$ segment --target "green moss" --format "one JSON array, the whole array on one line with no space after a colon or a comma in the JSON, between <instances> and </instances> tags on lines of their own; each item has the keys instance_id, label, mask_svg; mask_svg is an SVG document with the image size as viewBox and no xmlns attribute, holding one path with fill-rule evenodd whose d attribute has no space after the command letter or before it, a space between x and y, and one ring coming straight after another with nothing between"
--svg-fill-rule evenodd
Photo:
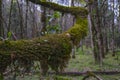
<instances>
[{"instance_id":1,"label":"green moss","mask_svg":"<svg viewBox=\"0 0 120 80\"><path fill-rule=\"evenodd\" d=\"M83 16L81 17L85 16L85 18L88 14L88 10L82 7L69 7L60 5L55 3L43 1L37 0L28 0L36 4L42 5L42 6L50 8L56 11L59 11L63 13L69 13L76 16L76 15Z\"/></svg>"},{"instance_id":2,"label":"green moss","mask_svg":"<svg viewBox=\"0 0 120 80\"><path fill-rule=\"evenodd\" d=\"M88 29L87 25L88 26L87 20L88 19L84 18L77 17L76 22L72 28L71 28L67 31L64 33L69 33L71 35L71 39L75 45L79 44L80 40L84 38L87 34Z\"/></svg>"},{"instance_id":3,"label":"green moss","mask_svg":"<svg viewBox=\"0 0 120 80\"><path fill-rule=\"evenodd\" d=\"M37 38L30 40L24 40L12 41L8 41L0 42L0 73L4 72L4 71L9 64L10 66L11 58L15 58L16 60L20 60L24 62L25 59L29 60L36 61L34 60L40 61L42 70L43 70L43 73L46 73L49 67L48 67L49 65L51 69L57 71L55 72L61 71L65 68L70 58L70 55L72 47L71 40L76 46L80 41L80 40L84 38L87 34L87 20L78 17L74 26L70 29L64 33L63 34L59 34L49 35L38 38ZM69 33L71 37L68 37L64 34ZM14 57L11 57L11 55L14 55Z\"/></svg>"},{"instance_id":4,"label":"green moss","mask_svg":"<svg viewBox=\"0 0 120 80\"><path fill-rule=\"evenodd\" d=\"M72 7L62 6L58 4L49 2L41 2L41 4L43 4L47 7L51 8L57 11L59 11L65 13L69 13L73 15L86 16L88 15L88 13L87 9L86 9L82 7Z\"/></svg>"},{"instance_id":5,"label":"green moss","mask_svg":"<svg viewBox=\"0 0 120 80\"><path fill-rule=\"evenodd\" d=\"M87 35L87 19L85 18L81 18L81 16L84 17L86 17L88 13L88 12L85 8L79 7L68 7L59 5L54 3L48 2L42 2L39 0L28 0L34 3L42 5L64 13L70 13L76 16L77 17L75 25L70 29L62 34L49 35L34 39L30 40L24 40L12 41L8 41L0 42L0 73L3 73L5 70L7 66L11 64L11 60L14 59L20 61L30 60L35 61L35 60L40 61L42 70L43 70L43 73L46 73L49 67L53 70L57 71L55 72L61 71L65 68L70 58L70 53L72 48L71 39L73 43L73 44L77 45L80 41L82 39ZM66 34L67 33L69 33L71 37L67 37Z\"/></svg>"},{"instance_id":6,"label":"green moss","mask_svg":"<svg viewBox=\"0 0 120 80\"><path fill-rule=\"evenodd\" d=\"M22 59L24 60L26 59L33 60L37 60L41 62L41 66L44 72L46 72L46 71L49 65L51 68L52 69L56 71L60 71L68 64L66 64L68 61L70 57L71 48L72 48L70 40L65 36L63 35L48 35L43 37L30 40L26 40L10 41L6 42L8 43L4 42L0 42L0 57L1 55L0 60L1 64L2 64L4 65L0 65L0 72L3 66L4 67L9 65L8 63L11 59L11 55L14 54L16 58L16 59L21 60L19 59L23 60Z\"/></svg>"}]
</instances>

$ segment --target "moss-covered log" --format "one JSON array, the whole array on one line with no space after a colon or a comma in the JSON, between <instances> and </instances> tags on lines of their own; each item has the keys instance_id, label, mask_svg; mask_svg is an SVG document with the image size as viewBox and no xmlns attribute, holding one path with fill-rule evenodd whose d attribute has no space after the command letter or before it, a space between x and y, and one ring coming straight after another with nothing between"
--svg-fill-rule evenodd
<instances>
[{"instance_id":1,"label":"moss-covered log","mask_svg":"<svg viewBox=\"0 0 120 80\"><path fill-rule=\"evenodd\" d=\"M23 60L27 59L32 60L37 60L41 62L41 66L43 70L44 71L48 70L48 66L50 66L53 70L58 71L63 69L66 65L66 64L68 61L70 57L71 47L72 49L71 44L71 43L68 37L67 39L66 36L60 35L48 35L43 37L30 40L26 40L10 41L0 42L0 72L4 72L5 69L3 68L6 68L9 64L12 59L15 58L18 60ZM14 57L10 57L13 55L14 53Z\"/></svg>"},{"instance_id":2,"label":"moss-covered log","mask_svg":"<svg viewBox=\"0 0 120 80\"><path fill-rule=\"evenodd\" d=\"M69 7L60 5L55 3L43 1L41 0L28 0L31 1L33 3L41 5L45 7L51 8L51 9L62 12L63 13L69 13L76 16L77 15L82 16L80 17L85 17L89 14L88 13L87 9L86 9L82 7Z\"/></svg>"},{"instance_id":3,"label":"moss-covered log","mask_svg":"<svg viewBox=\"0 0 120 80\"><path fill-rule=\"evenodd\" d=\"M38 38L36 38L31 40L27 40L9 41L0 41L0 73L3 73L8 65L10 65L11 61L16 60L20 61L19 60L24 62L25 60L40 61L41 65L41 67L44 73L46 73L49 67L57 72L63 70L66 66L70 58L70 55L72 47L72 43L76 45L80 42L79 41L87 35L87 20L82 18L78 17L74 26L67 31L61 34L48 35ZM65 34L69 34L71 36L69 36Z\"/></svg>"},{"instance_id":4,"label":"moss-covered log","mask_svg":"<svg viewBox=\"0 0 120 80\"><path fill-rule=\"evenodd\" d=\"M66 65L68 62L70 58L70 54L72 47L72 43L76 45L80 42L79 41L87 35L87 22L86 18L82 18L80 17L82 16L86 17L86 16L88 13L86 9L79 7L67 7L59 5L54 3L48 2L42 2L39 0L28 0L34 3L42 5L46 7L52 8L52 9L63 12L70 13L76 16L77 17L75 25L72 28L65 32L61 34L49 35L34 39L30 40L26 40L10 41L0 41L0 73L3 73L7 67L7 66L11 64L11 61L18 60L18 61L22 61L24 62L25 60L40 61L41 65L41 67L44 73L46 73L49 67L57 72L63 70ZM67 35L65 34L69 34L69 36Z\"/></svg>"}]
</instances>

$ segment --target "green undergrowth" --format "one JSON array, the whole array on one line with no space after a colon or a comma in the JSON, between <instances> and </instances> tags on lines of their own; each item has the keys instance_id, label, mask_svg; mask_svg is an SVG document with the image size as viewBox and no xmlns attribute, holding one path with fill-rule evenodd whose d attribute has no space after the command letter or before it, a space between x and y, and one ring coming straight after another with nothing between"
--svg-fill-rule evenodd
<instances>
[{"instance_id":1,"label":"green undergrowth","mask_svg":"<svg viewBox=\"0 0 120 80\"><path fill-rule=\"evenodd\" d=\"M84 71L83 72L88 70L93 71L120 71L120 52L117 52L115 58L114 56L113 58L111 53L108 53L108 56L107 54L105 59L103 59L103 65L102 67L97 64L95 64L93 56L91 52L91 49L90 48L86 48L84 45L82 50L80 47L78 50L78 52L76 52L76 57L75 59L71 59L69 62L69 64L66 69L66 73L67 71L74 72L80 72ZM101 79L106 80L120 80L120 74L115 74L117 75L98 75ZM75 77L72 77L72 80L83 80L81 79L85 76L79 76ZM88 79L91 80L95 80L93 79Z\"/></svg>"},{"instance_id":2,"label":"green undergrowth","mask_svg":"<svg viewBox=\"0 0 120 80\"><path fill-rule=\"evenodd\" d=\"M103 59L103 66L102 67L97 64L95 64L94 58L92 53L90 52L92 51L87 51L87 49L83 49L85 50L83 52L81 48L77 51L79 52L76 52L76 58L75 59L71 59L69 62L69 64L66 69L66 71L84 71L88 70L97 71L105 71L110 70L111 71L115 70L118 71L119 70L120 72L120 52L119 54L118 52L116 57L112 57L112 54L109 53L108 56L107 54L105 59Z\"/></svg>"}]
</instances>

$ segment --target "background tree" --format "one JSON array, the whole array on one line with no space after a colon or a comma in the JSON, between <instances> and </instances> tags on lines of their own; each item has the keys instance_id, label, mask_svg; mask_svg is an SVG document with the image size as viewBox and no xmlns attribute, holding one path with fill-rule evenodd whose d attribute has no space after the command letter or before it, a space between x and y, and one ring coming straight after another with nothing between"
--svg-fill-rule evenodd
<instances>
[{"instance_id":1,"label":"background tree","mask_svg":"<svg viewBox=\"0 0 120 80\"><path fill-rule=\"evenodd\" d=\"M3 34L3 27L2 22L3 24L2 17L2 0L0 0L0 35L2 38Z\"/></svg>"}]
</instances>

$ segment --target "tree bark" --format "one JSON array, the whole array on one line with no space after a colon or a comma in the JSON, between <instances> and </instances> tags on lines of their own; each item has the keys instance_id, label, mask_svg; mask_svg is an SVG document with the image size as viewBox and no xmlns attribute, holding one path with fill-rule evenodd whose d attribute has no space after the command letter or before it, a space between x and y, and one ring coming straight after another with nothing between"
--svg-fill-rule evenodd
<instances>
[{"instance_id":1,"label":"tree bark","mask_svg":"<svg viewBox=\"0 0 120 80\"><path fill-rule=\"evenodd\" d=\"M115 40L114 42L115 38L115 30L114 27L115 29L114 25L115 27L114 20L114 9L113 11L112 22L112 56L115 56ZM113 1L113 10L114 8L115 5L114 0Z\"/></svg>"},{"instance_id":2,"label":"tree bark","mask_svg":"<svg viewBox=\"0 0 120 80\"><path fill-rule=\"evenodd\" d=\"M32 13L33 23L32 32L32 36L33 38L37 36L36 33L37 35L37 28L36 17L34 16L37 16L33 13L36 13L36 7L34 6L32 7L34 12Z\"/></svg>"},{"instance_id":3,"label":"tree bark","mask_svg":"<svg viewBox=\"0 0 120 80\"><path fill-rule=\"evenodd\" d=\"M47 26L47 22L46 18L47 20L46 12L46 8L44 7L42 7L41 20L42 24L41 35L44 36L46 31L47 31L46 26Z\"/></svg>"},{"instance_id":4,"label":"tree bark","mask_svg":"<svg viewBox=\"0 0 120 80\"><path fill-rule=\"evenodd\" d=\"M119 32L120 30L120 0L118 0L119 8Z\"/></svg>"},{"instance_id":5,"label":"tree bark","mask_svg":"<svg viewBox=\"0 0 120 80\"><path fill-rule=\"evenodd\" d=\"M29 4L28 0L26 0L26 9L25 22L25 27L24 32L25 30L24 35L27 39L28 37L28 28L27 30L28 26L28 12Z\"/></svg>"},{"instance_id":6,"label":"tree bark","mask_svg":"<svg viewBox=\"0 0 120 80\"><path fill-rule=\"evenodd\" d=\"M24 30L23 26L24 28L23 23L23 19L22 10L18 0L17 1L19 11L20 23L20 32L21 30L20 35L21 39L25 38L24 37Z\"/></svg>"},{"instance_id":7,"label":"tree bark","mask_svg":"<svg viewBox=\"0 0 120 80\"><path fill-rule=\"evenodd\" d=\"M13 1L14 0L11 0L10 9L9 18L8 31L7 33L11 31L11 19L12 15L11 17L12 13Z\"/></svg>"},{"instance_id":8,"label":"tree bark","mask_svg":"<svg viewBox=\"0 0 120 80\"><path fill-rule=\"evenodd\" d=\"M92 37L91 36L93 44L92 45L95 61L95 62L100 64L101 66L102 64L102 58L104 58L105 57L104 52L103 36L102 31L102 24L100 16L101 16L100 8L98 7L100 7L98 1L94 1L94 3L89 5L88 4L88 8L90 13L91 29Z\"/></svg>"},{"instance_id":9,"label":"tree bark","mask_svg":"<svg viewBox=\"0 0 120 80\"><path fill-rule=\"evenodd\" d=\"M98 53L98 48L97 37L97 33L95 25L94 16L92 13L93 11L94 4L89 4L91 5L88 5L89 14L88 18L90 19L89 22L90 27L89 25L91 33L91 40L93 53L94 57L95 63L98 63L99 62Z\"/></svg>"},{"instance_id":10,"label":"tree bark","mask_svg":"<svg viewBox=\"0 0 120 80\"><path fill-rule=\"evenodd\" d=\"M102 32L101 27L103 26L101 26L100 13L99 3L96 1L95 0L96 5L95 3L96 7L96 10L95 8L96 12L96 24L97 36L98 50L98 62L102 67L102 60L104 56L103 51L102 53L103 49L103 44L102 46L103 42Z\"/></svg>"},{"instance_id":11,"label":"tree bark","mask_svg":"<svg viewBox=\"0 0 120 80\"><path fill-rule=\"evenodd\" d=\"M2 19L2 0L0 0L0 37L4 36L1 34L3 34L3 30Z\"/></svg>"}]
</instances>

